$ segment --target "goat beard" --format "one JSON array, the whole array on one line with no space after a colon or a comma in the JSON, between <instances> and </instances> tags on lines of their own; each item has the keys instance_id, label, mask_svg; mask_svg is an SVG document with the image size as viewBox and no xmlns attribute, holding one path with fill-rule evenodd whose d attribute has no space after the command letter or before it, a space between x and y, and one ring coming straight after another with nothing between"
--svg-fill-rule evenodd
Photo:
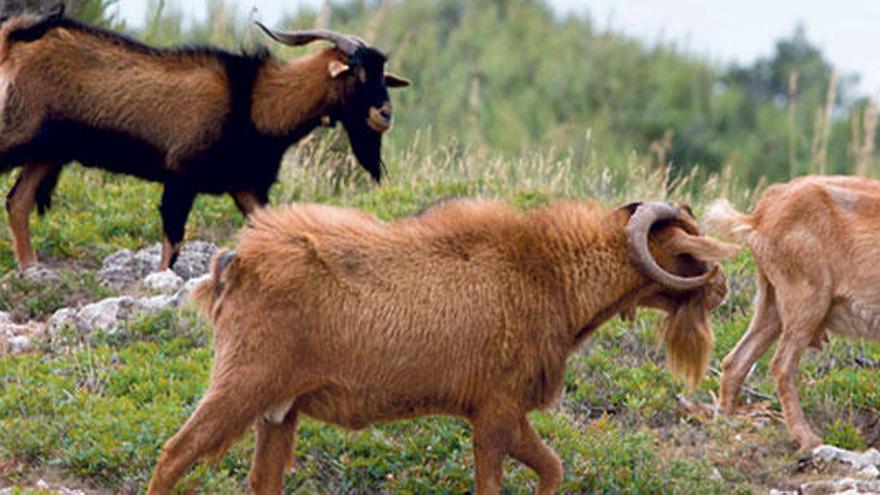
<instances>
[{"instance_id":1,"label":"goat beard","mask_svg":"<svg viewBox=\"0 0 880 495\"><path fill-rule=\"evenodd\" d=\"M714 336L710 325L708 304L705 295L700 294L691 297L682 303L668 316L662 336L664 342L666 346L669 366L672 372L684 379L688 388L693 389L698 385L705 373L708 366L709 353L714 341Z\"/></svg>"},{"instance_id":2,"label":"goat beard","mask_svg":"<svg viewBox=\"0 0 880 495\"><path fill-rule=\"evenodd\" d=\"M364 119L350 121L347 119L343 121L343 126L348 134L350 145L355 156L359 163L370 175L377 182L381 182L385 167L381 157L381 144L382 134L374 131L368 127Z\"/></svg>"}]
</instances>

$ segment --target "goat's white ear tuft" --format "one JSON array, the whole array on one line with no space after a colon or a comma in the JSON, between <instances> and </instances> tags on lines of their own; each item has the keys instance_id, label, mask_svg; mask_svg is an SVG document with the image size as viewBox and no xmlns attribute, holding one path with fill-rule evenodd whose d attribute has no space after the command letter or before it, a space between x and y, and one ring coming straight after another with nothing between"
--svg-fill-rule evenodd
<instances>
[{"instance_id":1,"label":"goat's white ear tuft","mask_svg":"<svg viewBox=\"0 0 880 495\"><path fill-rule=\"evenodd\" d=\"M332 60L328 65L328 72L332 78L336 78L350 69L350 66L344 63L337 60Z\"/></svg>"}]
</instances>

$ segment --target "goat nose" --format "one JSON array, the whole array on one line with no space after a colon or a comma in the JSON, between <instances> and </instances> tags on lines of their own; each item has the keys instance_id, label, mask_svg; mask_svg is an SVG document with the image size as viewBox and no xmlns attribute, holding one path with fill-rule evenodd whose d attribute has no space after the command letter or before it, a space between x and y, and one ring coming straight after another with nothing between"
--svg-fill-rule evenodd
<instances>
[{"instance_id":1,"label":"goat nose","mask_svg":"<svg viewBox=\"0 0 880 495\"><path fill-rule=\"evenodd\" d=\"M370 128L377 132L381 133L386 131L391 128L392 122L392 114L389 106L384 106L380 108L374 107L370 107L367 123Z\"/></svg>"}]
</instances>

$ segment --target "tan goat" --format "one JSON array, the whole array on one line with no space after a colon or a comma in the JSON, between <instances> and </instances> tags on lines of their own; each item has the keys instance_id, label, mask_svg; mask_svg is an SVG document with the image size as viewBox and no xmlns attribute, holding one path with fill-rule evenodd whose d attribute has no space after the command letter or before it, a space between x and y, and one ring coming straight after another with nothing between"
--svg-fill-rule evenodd
<instances>
[{"instance_id":1,"label":"tan goat","mask_svg":"<svg viewBox=\"0 0 880 495\"><path fill-rule=\"evenodd\" d=\"M614 210L584 203L558 203L526 213L488 201L455 201L434 207L420 215L387 224L356 210L314 205L258 210L241 233L237 251L217 255L211 279L198 286L193 295L215 326L215 357L210 386L188 423L165 445L149 487L150 494L168 493L190 465L203 456L218 456L256 421L256 449L249 481L254 492L277 494L281 490L284 469L291 464L297 419L300 414L355 430L373 423L442 413L468 419L473 425L477 493L499 493L503 458L508 454L539 473L539 493L554 493L564 476L560 459L540 438L525 416L529 411L548 407L561 392L565 360L601 324L618 313L629 314L638 306L659 307L671 313L664 334L672 368L694 385L703 375L712 341L707 312L722 300L727 286L716 261L735 252L735 247L702 237L687 208L657 203L634 204Z\"/></svg>"},{"instance_id":2,"label":"tan goat","mask_svg":"<svg viewBox=\"0 0 880 495\"><path fill-rule=\"evenodd\" d=\"M754 305L754 315L748 330L730 354L724 358L720 398L722 410L729 413L735 411L739 389L756 361L778 337L779 343L771 362L771 371L775 379L788 429L794 438L802 447L811 448L821 444L821 439L811 431L799 404L796 377L799 360L809 344L820 349L828 330L852 337L880 339L880 271L876 266L880 251L880 182L867 178L809 176L769 188L759 201L751 215L739 214L723 199L710 206L706 221L710 229L749 247L757 266L757 294Z\"/></svg>"}]
</instances>

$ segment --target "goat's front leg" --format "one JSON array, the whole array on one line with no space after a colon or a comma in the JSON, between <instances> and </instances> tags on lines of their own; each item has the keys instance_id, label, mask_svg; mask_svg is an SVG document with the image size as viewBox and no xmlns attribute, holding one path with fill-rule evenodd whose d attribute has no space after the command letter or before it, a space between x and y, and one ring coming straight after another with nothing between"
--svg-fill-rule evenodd
<instances>
[{"instance_id":1,"label":"goat's front leg","mask_svg":"<svg viewBox=\"0 0 880 495\"><path fill-rule=\"evenodd\" d=\"M9 227L13 241L13 249L16 260L21 270L37 263L36 253L31 244L29 228L29 216L35 205L41 184L58 172L59 165L49 162L25 165L6 200L6 207L8 214Z\"/></svg>"},{"instance_id":2,"label":"goat's front leg","mask_svg":"<svg viewBox=\"0 0 880 495\"><path fill-rule=\"evenodd\" d=\"M776 382L786 423L791 434L802 448L813 448L821 444L821 438L814 434L806 420L804 413L799 403L797 384L797 370L800 358L822 324L830 304L830 296L824 294L821 290L812 288L810 284L802 282L795 284L791 284L782 288L777 287L777 293L783 326L783 333L771 362L771 370Z\"/></svg>"},{"instance_id":3,"label":"goat's front leg","mask_svg":"<svg viewBox=\"0 0 880 495\"><path fill-rule=\"evenodd\" d=\"M297 411L289 411L280 424L265 418L258 420L256 424L256 446L251 471L248 478L254 493L278 495L283 490L284 472L292 467L297 423Z\"/></svg>"},{"instance_id":4,"label":"goat's front leg","mask_svg":"<svg viewBox=\"0 0 880 495\"><path fill-rule=\"evenodd\" d=\"M265 206L268 202L268 197L264 194L258 194L255 192L249 190L247 191L238 191L231 193L235 203L238 208L245 217L249 216L254 211L259 208Z\"/></svg>"},{"instance_id":5,"label":"goat's front leg","mask_svg":"<svg viewBox=\"0 0 880 495\"><path fill-rule=\"evenodd\" d=\"M520 419L518 435L511 448L510 455L536 472L539 477L539 483L536 492L540 495L548 495L556 493L563 479L564 472L561 461L556 453L545 444L529 422L525 415Z\"/></svg>"},{"instance_id":6,"label":"goat's front leg","mask_svg":"<svg viewBox=\"0 0 880 495\"><path fill-rule=\"evenodd\" d=\"M222 454L224 450L242 434L266 406L245 394L240 388L226 385L212 385L186 423L164 446L149 484L148 495L161 495L168 494L190 466L202 457Z\"/></svg>"},{"instance_id":7,"label":"goat's front leg","mask_svg":"<svg viewBox=\"0 0 880 495\"><path fill-rule=\"evenodd\" d=\"M163 237L161 261L158 270L163 271L172 267L177 259L185 231L186 222L196 194L191 188L179 184L167 183L163 192L161 203L159 208L163 224L164 237Z\"/></svg>"},{"instance_id":8,"label":"goat's front leg","mask_svg":"<svg viewBox=\"0 0 880 495\"><path fill-rule=\"evenodd\" d=\"M727 414L732 414L736 408L738 395L741 387L753 365L780 334L782 326L776 305L774 289L759 268L758 273L758 291L754 304L754 314L747 331L734 348L722 361L722 373L720 389L720 405L723 412Z\"/></svg>"}]
</instances>

